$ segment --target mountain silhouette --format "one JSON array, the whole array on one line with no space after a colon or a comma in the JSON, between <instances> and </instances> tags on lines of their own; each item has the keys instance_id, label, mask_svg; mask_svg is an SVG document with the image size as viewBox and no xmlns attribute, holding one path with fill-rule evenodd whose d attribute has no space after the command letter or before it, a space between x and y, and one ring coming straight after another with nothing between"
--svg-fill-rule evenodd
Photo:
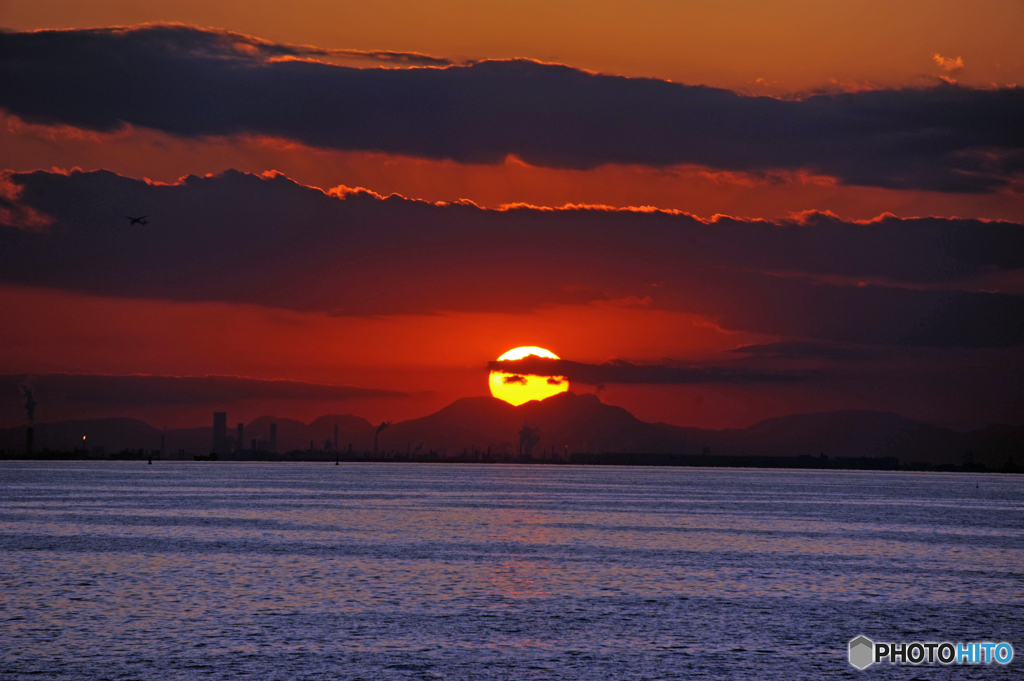
<instances>
[{"instance_id":1,"label":"mountain silhouette","mask_svg":"<svg viewBox=\"0 0 1024 681\"><path fill-rule=\"evenodd\" d=\"M962 434L892 413L860 410L841 411L793 415L766 419L745 429L706 431L693 435L705 438L716 453L755 455L776 455L784 450L794 456L827 454L831 456L853 457L866 456L898 456L897 451L930 450L940 454Z\"/></svg>"},{"instance_id":2,"label":"mountain silhouette","mask_svg":"<svg viewBox=\"0 0 1024 681\"><path fill-rule=\"evenodd\" d=\"M978 461L997 468L1015 453L1024 454L1024 428L998 424L965 434L887 412L853 410L792 415L767 419L743 429L712 430L641 421L623 408L602 403L595 395L565 392L540 402L529 402L516 407L491 397L463 398L428 416L394 424L380 435L380 448L403 451L420 443L426 448L456 454L468 448L511 454L517 451L519 430L526 424L541 431L536 451L609 453L700 454L731 456L763 456L896 457L905 463L919 461L934 464L962 464L965 454L973 453Z\"/></svg>"},{"instance_id":3,"label":"mountain silhouette","mask_svg":"<svg viewBox=\"0 0 1024 681\"><path fill-rule=\"evenodd\" d=\"M623 408L602 403L596 395L565 392L547 399L515 406L489 396L461 398L429 416L393 423L379 434L379 448L383 451L433 451L442 456L456 456L471 450L509 455L518 454L520 431L527 425L540 437L533 451L533 458L548 458L557 453L591 453L704 454L729 456L898 457L902 463L961 464L969 454L978 462L997 469L1015 455L1019 464L1024 451L1024 427L996 424L971 432L958 432L886 412L854 410L792 415L766 419L747 428L720 430L690 428L641 421ZM108 453L126 449L157 449L163 431L166 452L209 453L212 440L212 427L159 430L139 420L119 418L35 425L36 450L81 448L84 434L89 447L102 445ZM246 424L244 449L250 448L252 439L268 440L270 423L277 423L278 452L308 449L312 440L315 449L323 448L326 440L334 437L334 424L338 424L340 450L373 451L375 424L353 415L326 415L310 423L265 416ZM25 451L25 426L0 430L0 450L12 453ZM228 435L235 435L229 422Z\"/></svg>"},{"instance_id":4,"label":"mountain silhouette","mask_svg":"<svg viewBox=\"0 0 1024 681\"><path fill-rule=\"evenodd\" d=\"M456 453L468 448L510 454L517 453L520 429L525 425L539 430L540 439L536 452L598 452L631 452L670 453L680 451L684 444L684 429L664 424L652 424L641 421L623 408L604 404L595 395L564 392L541 401L533 401L517 406L489 396L459 399L432 415L394 424L380 434L380 447L403 451L422 443L425 448Z\"/></svg>"}]
</instances>

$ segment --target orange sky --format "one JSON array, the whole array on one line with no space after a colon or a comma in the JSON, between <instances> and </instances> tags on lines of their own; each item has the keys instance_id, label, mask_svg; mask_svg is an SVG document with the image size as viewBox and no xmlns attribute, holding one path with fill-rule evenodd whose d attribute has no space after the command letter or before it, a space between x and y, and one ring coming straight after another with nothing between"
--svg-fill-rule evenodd
<instances>
[{"instance_id":1,"label":"orange sky","mask_svg":"<svg viewBox=\"0 0 1024 681\"><path fill-rule=\"evenodd\" d=\"M686 3L674 2L525 2L499 5L458 0L430 3L395 0L373 3L166 0L69 2L57 0L2 0L0 27L20 30L179 22L248 33L266 40L341 49L411 51L461 61L523 57L607 73L729 88L744 93L789 97L817 91L932 86L944 79L980 89L1024 83L1024 4L1018 1L951 2L941 1L823 3L818 1ZM724 330L701 316L650 309L642 301L554 306L517 314L454 313L352 318L236 304L112 298L18 285L0 285L0 373L217 374L355 385L406 391L409 397L363 399L337 404L235 404L230 418L249 419L267 412L308 421L324 411L350 412L375 420L420 417L462 396L487 393L486 362L518 345L538 345L577 361L722 361L730 347L781 340L768 335ZM341 185L432 201L467 199L491 208L505 204L653 206L709 217L716 214L769 219L809 210L830 211L845 219L865 220L887 212L901 217L935 215L1024 222L1024 185L984 193L949 193L843 185L834 178L796 171L754 173L726 172L699 166L653 167L608 164L589 170L532 167L511 156L503 164L481 165L376 153L319 149L284 140L249 136L190 139L141 128L106 134L28 124L0 110L0 169L107 169L128 177L173 182L188 174L277 171L298 182L327 190ZM809 410L878 407L948 421L954 411L922 403L880 377L870 390L852 378L825 386L608 386L601 399L628 408L642 419L708 427L739 427L769 416ZM206 424L205 413L140 408L132 415L186 425ZM921 367L920 385L934 379Z\"/></svg>"},{"instance_id":2,"label":"orange sky","mask_svg":"<svg viewBox=\"0 0 1024 681\"><path fill-rule=\"evenodd\" d=\"M843 87L918 85L945 75L974 86L1024 84L1024 48L1019 34L1024 22L1024 5L1015 0L981 0L969 3L938 0L823 2L814 0L685 2L671 0L562 2L534 0L512 3L486 3L464 0L425 3L414 0L387 0L371 3L340 3L329 0L299 0L287 3L267 0L94 0L79 3L62 0L4 0L0 22L5 27L20 30L121 25L172 20L245 32L273 41L336 48L414 51L458 60L522 57L567 64L599 72L651 77L767 93L790 93L837 85ZM962 59L965 67L949 75L936 65L933 54Z\"/></svg>"},{"instance_id":3,"label":"orange sky","mask_svg":"<svg viewBox=\"0 0 1024 681\"><path fill-rule=\"evenodd\" d=\"M0 308L6 313L0 343L6 350L0 358L0 373L36 372L173 375L231 375L365 386L411 392L415 395L400 400L376 398L345 403L344 408L373 420L414 418L442 407L461 396L488 394L486 363L511 348L527 344L570 349L575 357L601 362L618 356L655 357L685 355L697 361L736 346L773 339L769 336L724 331L692 315L605 304L554 307L531 313L511 314L456 313L368 318L351 318L221 303L187 303L107 298L28 287L0 286ZM303 417L311 405L277 405L278 416ZM261 416L263 407L255 404L251 417ZM205 423L205 408L198 424Z\"/></svg>"}]
</instances>

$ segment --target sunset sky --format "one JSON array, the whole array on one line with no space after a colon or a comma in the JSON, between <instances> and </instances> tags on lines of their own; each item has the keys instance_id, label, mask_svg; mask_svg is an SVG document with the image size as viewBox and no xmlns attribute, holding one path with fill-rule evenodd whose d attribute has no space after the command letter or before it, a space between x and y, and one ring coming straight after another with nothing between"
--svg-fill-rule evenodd
<instances>
[{"instance_id":1,"label":"sunset sky","mask_svg":"<svg viewBox=\"0 0 1024 681\"><path fill-rule=\"evenodd\" d=\"M0 427L25 423L19 384L34 385L38 420L131 415L159 426L209 425L211 410L228 410L230 424L267 414L309 421L324 413L351 413L376 421L421 417L461 397L487 394L489 363L517 345L546 347L562 359L521 368L568 378L573 392L591 392L645 420L713 428L744 427L768 416L843 409L883 410L958 429L1024 421L1024 10L1022 2L523 2L519 3L268 1L0 0Z\"/></svg>"}]
</instances>

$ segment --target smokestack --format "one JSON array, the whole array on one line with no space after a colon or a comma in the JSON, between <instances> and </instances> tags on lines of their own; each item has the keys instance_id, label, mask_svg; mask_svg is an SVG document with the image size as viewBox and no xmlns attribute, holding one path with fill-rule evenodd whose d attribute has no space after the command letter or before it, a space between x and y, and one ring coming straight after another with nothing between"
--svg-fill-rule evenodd
<instances>
[{"instance_id":1,"label":"smokestack","mask_svg":"<svg viewBox=\"0 0 1024 681\"><path fill-rule=\"evenodd\" d=\"M277 453L277 423L270 423L270 453Z\"/></svg>"},{"instance_id":2,"label":"smokestack","mask_svg":"<svg viewBox=\"0 0 1024 681\"><path fill-rule=\"evenodd\" d=\"M391 422L382 422L380 426L376 429L375 433L374 448L374 455L376 456L378 449L378 436L385 428L389 426Z\"/></svg>"},{"instance_id":3,"label":"smokestack","mask_svg":"<svg viewBox=\"0 0 1024 681\"><path fill-rule=\"evenodd\" d=\"M34 431L33 426L29 425L27 428L26 437L26 454L31 456L33 452L34 438Z\"/></svg>"},{"instance_id":4,"label":"smokestack","mask_svg":"<svg viewBox=\"0 0 1024 681\"><path fill-rule=\"evenodd\" d=\"M338 449L339 435L339 427L337 423L334 424L334 430L333 447L336 451Z\"/></svg>"},{"instance_id":5,"label":"smokestack","mask_svg":"<svg viewBox=\"0 0 1024 681\"><path fill-rule=\"evenodd\" d=\"M237 423L236 446L236 451L242 451L244 447L244 423Z\"/></svg>"}]
</instances>

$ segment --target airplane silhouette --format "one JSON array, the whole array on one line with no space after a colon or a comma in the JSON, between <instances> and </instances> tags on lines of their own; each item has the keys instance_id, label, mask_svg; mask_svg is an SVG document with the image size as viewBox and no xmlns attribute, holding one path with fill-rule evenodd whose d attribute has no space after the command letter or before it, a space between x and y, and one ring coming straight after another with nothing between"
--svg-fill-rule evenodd
<instances>
[{"instance_id":1,"label":"airplane silhouette","mask_svg":"<svg viewBox=\"0 0 1024 681\"><path fill-rule=\"evenodd\" d=\"M130 226L137 224L145 225L149 222L145 219L148 215L143 216L139 217L126 216L130 222Z\"/></svg>"}]
</instances>

